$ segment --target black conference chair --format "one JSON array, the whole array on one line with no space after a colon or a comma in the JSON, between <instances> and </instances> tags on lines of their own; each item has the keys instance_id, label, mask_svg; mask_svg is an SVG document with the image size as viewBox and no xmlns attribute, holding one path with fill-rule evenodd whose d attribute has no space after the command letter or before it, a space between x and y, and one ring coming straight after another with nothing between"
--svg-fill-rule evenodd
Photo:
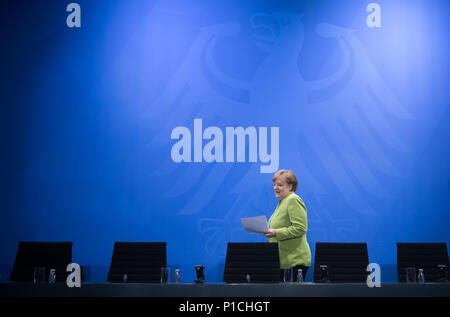
<instances>
[{"instance_id":1,"label":"black conference chair","mask_svg":"<svg viewBox=\"0 0 450 317\"><path fill-rule=\"evenodd\" d=\"M441 282L448 281L450 277L449 274L449 258L446 243L397 243L397 262L398 282L406 282L406 267L414 267L417 269L423 269L425 280L427 282Z\"/></svg>"},{"instance_id":2,"label":"black conference chair","mask_svg":"<svg viewBox=\"0 0 450 317\"><path fill-rule=\"evenodd\" d=\"M166 242L115 242L115 243L107 280L113 283L129 282L138 283L159 283L161 278L161 268L167 266ZM125 274L126 274L126 278L124 279Z\"/></svg>"},{"instance_id":3,"label":"black conference chair","mask_svg":"<svg viewBox=\"0 0 450 317\"><path fill-rule=\"evenodd\" d=\"M72 263L72 242L20 242L18 248L13 268L10 275L9 280L16 282L32 282L34 278L34 268L41 267L45 267L45 280L47 280L51 269L55 269L56 278L56 282L65 282L69 273L66 270L68 264Z\"/></svg>"},{"instance_id":4,"label":"black conference chair","mask_svg":"<svg viewBox=\"0 0 450 317\"><path fill-rule=\"evenodd\" d=\"M369 273L366 271L369 261L367 247L367 243L316 243L314 270L314 282L319 283L324 283L328 282L333 283L366 283L367 277Z\"/></svg>"},{"instance_id":5,"label":"black conference chair","mask_svg":"<svg viewBox=\"0 0 450 317\"><path fill-rule=\"evenodd\" d=\"M227 249L226 262L224 272L223 281L227 283L243 283L247 282L256 283L267 283L280 282L280 267L278 245L277 243L228 243Z\"/></svg>"},{"instance_id":6,"label":"black conference chair","mask_svg":"<svg viewBox=\"0 0 450 317\"><path fill-rule=\"evenodd\" d=\"M244 283L248 282L255 283L276 283L280 282L280 257L278 251L278 243L258 243L235 243L229 242L227 248L227 254L223 279L224 283Z\"/></svg>"}]
</instances>

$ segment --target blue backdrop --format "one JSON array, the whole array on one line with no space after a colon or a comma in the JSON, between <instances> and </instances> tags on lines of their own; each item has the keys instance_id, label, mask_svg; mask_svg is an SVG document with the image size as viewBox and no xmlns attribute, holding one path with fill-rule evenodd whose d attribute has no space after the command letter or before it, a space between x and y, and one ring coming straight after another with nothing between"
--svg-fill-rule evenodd
<instances>
[{"instance_id":1,"label":"blue backdrop","mask_svg":"<svg viewBox=\"0 0 450 317\"><path fill-rule=\"evenodd\" d=\"M81 9L81 27L67 27L69 1L8 1L0 4L1 60L1 185L0 244L1 282L7 281L19 241L73 241L73 261L91 267L91 282L105 282L114 241L167 241L168 265L181 268L183 282L194 281L194 264L205 264L207 281L218 282L222 279L227 242L266 242L264 236L246 233L239 222L241 217L273 214L277 201L272 191L272 174L278 168L294 170L299 180L298 193L306 203L309 223L308 240L314 255L315 242L367 242L370 261L381 264L383 282L396 281L396 242L450 242L448 227L450 219L450 173L449 58L450 2L443 0L378 0L380 26L373 26L376 11L366 9L370 1L218 1L76 0ZM228 132L247 133L244 144Z\"/></svg>"}]
</instances>

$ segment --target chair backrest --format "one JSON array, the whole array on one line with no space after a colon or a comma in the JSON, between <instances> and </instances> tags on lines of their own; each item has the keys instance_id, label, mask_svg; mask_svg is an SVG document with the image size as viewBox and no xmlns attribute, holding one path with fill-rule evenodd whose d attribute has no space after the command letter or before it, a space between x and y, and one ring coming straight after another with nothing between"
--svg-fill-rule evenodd
<instances>
[{"instance_id":1,"label":"chair backrest","mask_svg":"<svg viewBox=\"0 0 450 317\"><path fill-rule=\"evenodd\" d=\"M67 265L72 262L72 242L25 242L23 241L19 243L13 268L10 275L9 280L17 282L32 282L34 277L34 268L41 267L45 267L46 276L46 280L51 269L55 269L56 278L56 282L62 282L66 281L67 276L70 272L66 272Z\"/></svg>"},{"instance_id":2,"label":"chair backrest","mask_svg":"<svg viewBox=\"0 0 450 317\"><path fill-rule=\"evenodd\" d=\"M115 242L115 243L107 280L110 282L124 282L125 273L127 277L126 282L143 283L159 283L161 278L161 268L167 266L166 246L166 242Z\"/></svg>"},{"instance_id":3,"label":"chair backrest","mask_svg":"<svg viewBox=\"0 0 450 317\"><path fill-rule=\"evenodd\" d=\"M345 283L365 283L368 275L367 268L369 261L367 247L367 243L316 243L314 266L314 282L324 282L321 267L326 265L328 268L328 282Z\"/></svg>"},{"instance_id":4,"label":"chair backrest","mask_svg":"<svg viewBox=\"0 0 450 317\"><path fill-rule=\"evenodd\" d=\"M250 283L263 283L280 282L280 267L278 245L277 243L228 243L227 249L226 262L224 272L223 281L227 283L243 283L247 282L247 274L250 278Z\"/></svg>"},{"instance_id":5,"label":"chair backrest","mask_svg":"<svg viewBox=\"0 0 450 317\"><path fill-rule=\"evenodd\" d=\"M414 267L417 269L423 269L426 282L427 281L437 281L442 277L438 266L441 265L445 265L449 268L449 258L446 243L397 243L397 264L398 282L406 282L406 267Z\"/></svg>"}]
</instances>

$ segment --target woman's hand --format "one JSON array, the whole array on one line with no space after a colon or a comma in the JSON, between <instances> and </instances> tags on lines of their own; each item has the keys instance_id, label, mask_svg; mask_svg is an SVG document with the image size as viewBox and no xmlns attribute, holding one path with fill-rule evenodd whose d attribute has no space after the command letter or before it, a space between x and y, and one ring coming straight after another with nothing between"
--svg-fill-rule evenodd
<instances>
[{"instance_id":1,"label":"woman's hand","mask_svg":"<svg viewBox=\"0 0 450 317\"><path fill-rule=\"evenodd\" d=\"M264 232L263 233L265 237L270 238L276 237L276 231L274 229L270 229Z\"/></svg>"}]
</instances>

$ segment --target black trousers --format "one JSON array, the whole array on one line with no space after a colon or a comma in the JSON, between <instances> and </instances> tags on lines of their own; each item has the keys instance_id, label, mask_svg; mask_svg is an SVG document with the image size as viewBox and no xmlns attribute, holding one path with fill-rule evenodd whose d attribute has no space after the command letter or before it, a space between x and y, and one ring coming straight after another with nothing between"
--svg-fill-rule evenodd
<instances>
[{"instance_id":1,"label":"black trousers","mask_svg":"<svg viewBox=\"0 0 450 317\"><path fill-rule=\"evenodd\" d=\"M306 279L306 275L309 268L308 266L296 265L298 266L293 267L292 269L293 281L296 282L297 282L297 278L298 270L301 269L302 269L303 280L305 281ZM284 269L281 269L280 272L280 281L283 281L284 273Z\"/></svg>"}]
</instances>

